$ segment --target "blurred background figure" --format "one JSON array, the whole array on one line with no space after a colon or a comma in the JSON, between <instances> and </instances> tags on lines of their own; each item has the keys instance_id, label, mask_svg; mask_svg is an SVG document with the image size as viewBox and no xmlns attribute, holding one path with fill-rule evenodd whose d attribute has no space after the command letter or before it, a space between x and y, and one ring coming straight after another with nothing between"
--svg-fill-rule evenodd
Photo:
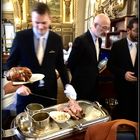
<instances>
[{"instance_id":1,"label":"blurred background figure","mask_svg":"<svg viewBox=\"0 0 140 140\"><path fill-rule=\"evenodd\" d=\"M69 42L68 45L68 49L66 50L67 49L63 49L63 54L64 62L67 66L67 62L72 49L72 42Z\"/></svg>"}]
</instances>

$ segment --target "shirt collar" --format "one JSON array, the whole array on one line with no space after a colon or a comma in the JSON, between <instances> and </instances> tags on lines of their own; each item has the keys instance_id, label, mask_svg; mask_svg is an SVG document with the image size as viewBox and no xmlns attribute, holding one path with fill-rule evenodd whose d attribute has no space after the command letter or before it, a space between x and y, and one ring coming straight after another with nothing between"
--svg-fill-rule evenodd
<instances>
[{"instance_id":1,"label":"shirt collar","mask_svg":"<svg viewBox=\"0 0 140 140\"><path fill-rule=\"evenodd\" d=\"M132 44L137 44L137 42L133 42L129 39L127 38L129 48L130 47L134 45Z\"/></svg>"},{"instance_id":2,"label":"shirt collar","mask_svg":"<svg viewBox=\"0 0 140 140\"><path fill-rule=\"evenodd\" d=\"M35 28L33 28L33 32L36 38L40 38L41 36L38 34ZM49 34L49 29L42 37L45 37L43 38L47 39Z\"/></svg>"},{"instance_id":3,"label":"shirt collar","mask_svg":"<svg viewBox=\"0 0 140 140\"><path fill-rule=\"evenodd\" d=\"M89 31L92 37L94 42L96 42L97 37L95 35L90 28Z\"/></svg>"}]
</instances>

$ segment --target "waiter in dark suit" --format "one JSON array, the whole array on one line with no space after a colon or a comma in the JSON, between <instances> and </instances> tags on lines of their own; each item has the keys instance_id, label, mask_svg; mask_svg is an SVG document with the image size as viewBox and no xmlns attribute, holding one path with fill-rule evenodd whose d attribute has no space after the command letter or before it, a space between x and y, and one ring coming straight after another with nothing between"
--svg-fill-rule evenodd
<instances>
[{"instance_id":1,"label":"waiter in dark suit","mask_svg":"<svg viewBox=\"0 0 140 140\"><path fill-rule=\"evenodd\" d=\"M101 37L106 35L107 31L109 31L110 27L110 21L109 17L104 14L98 14L94 19L92 25L92 27L85 33L76 38L74 42L73 43L72 50L69 57L68 62L68 67L70 70L72 77L71 83L75 89L77 93L77 98L79 99L83 99L93 101L97 100L98 93L97 92L98 76L99 72L98 67L99 59L101 44L102 42Z\"/></svg>"},{"instance_id":2,"label":"waiter in dark suit","mask_svg":"<svg viewBox=\"0 0 140 140\"><path fill-rule=\"evenodd\" d=\"M130 20L127 27L127 37L122 39L118 41L113 43L109 60L108 59L108 64L107 64L109 69L112 73L114 76L114 83L118 99L120 115L121 118L129 119L135 121L139 120L138 119L138 73L138 59L137 50L138 50L137 46L138 40L138 18L134 18Z\"/></svg>"},{"instance_id":3,"label":"waiter in dark suit","mask_svg":"<svg viewBox=\"0 0 140 140\"><path fill-rule=\"evenodd\" d=\"M67 97L71 99L76 99L76 93L74 89L69 83L69 79L66 68L65 67L63 57L63 46L61 37L55 33L49 30L49 29L51 22L50 12L49 8L46 4L42 3L36 3L32 11L32 22L33 28L17 32L11 48L10 56L8 60L7 61L7 68L9 69L16 66L25 66L31 69L32 73L40 73L45 75L45 78L37 82L30 84L26 86L24 85L20 87L17 91L17 103L16 105L17 109L17 113L24 111L26 105L30 103L37 102L43 104L45 107L48 106L56 104L57 94L57 79L55 69L57 69L59 73L64 86L65 92ZM35 96L29 93L39 94L38 95L49 97L49 99L42 98L38 96Z\"/></svg>"}]
</instances>

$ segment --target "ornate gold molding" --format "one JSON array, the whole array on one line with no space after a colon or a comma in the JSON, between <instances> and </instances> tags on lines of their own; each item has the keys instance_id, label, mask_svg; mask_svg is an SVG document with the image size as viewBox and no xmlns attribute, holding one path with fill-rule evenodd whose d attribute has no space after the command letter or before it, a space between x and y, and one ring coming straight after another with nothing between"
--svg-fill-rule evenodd
<instances>
[{"instance_id":1,"label":"ornate gold molding","mask_svg":"<svg viewBox=\"0 0 140 140\"><path fill-rule=\"evenodd\" d=\"M19 0L12 0L12 2L14 10L14 21L16 29L19 30L22 28L22 12L21 1Z\"/></svg>"},{"instance_id":2,"label":"ornate gold molding","mask_svg":"<svg viewBox=\"0 0 140 140\"><path fill-rule=\"evenodd\" d=\"M66 9L65 7L66 11L66 16L69 16L70 14L70 8L71 0L64 0L65 4Z\"/></svg>"},{"instance_id":3,"label":"ornate gold molding","mask_svg":"<svg viewBox=\"0 0 140 140\"><path fill-rule=\"evenodd\" d=\"M104 1L101 6L103 8L103 12L112 18L116 18L116 17L118 14L120 12L124 9L126 4L126 0L106 0L108 1Z\"/></svg>"}]
</instances>

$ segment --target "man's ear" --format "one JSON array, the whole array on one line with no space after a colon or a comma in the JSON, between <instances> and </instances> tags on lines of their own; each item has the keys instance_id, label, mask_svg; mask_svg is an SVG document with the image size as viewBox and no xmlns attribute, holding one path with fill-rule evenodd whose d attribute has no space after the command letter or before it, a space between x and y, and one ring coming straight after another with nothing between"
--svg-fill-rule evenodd
<instances>
[{"instance_id":1,"label":"man's ear","mask_svg":"<svg viewBox=\"0 0 140 140\"><path fill-rule=\"evenodd\" d=\"M99 24L97 23L93 23L94 27L97 28L95 27Z\"/></svg>"},{"instance_id":2,"label":"man's ear","mask_svg":"<svg viewBox=\"0 0 140 140\"><path fill-rule=\"evenodd\" d=\"M131 31L131 29L127 28L127 32Z\"/></svg>"}]
</instances>

